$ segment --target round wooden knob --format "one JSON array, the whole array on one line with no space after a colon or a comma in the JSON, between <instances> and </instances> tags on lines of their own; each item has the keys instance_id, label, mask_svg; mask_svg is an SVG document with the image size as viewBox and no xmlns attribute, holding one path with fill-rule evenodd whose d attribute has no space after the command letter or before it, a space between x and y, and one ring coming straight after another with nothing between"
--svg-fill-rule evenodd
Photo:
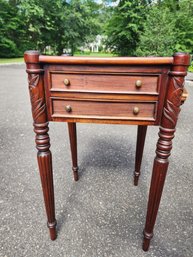
<instances>
[{"instance_id":1,"label":"round wooden knob","mask_svg":"<svg viewBox=\"0 0 193 257\"><path fill-rule=\"evenodd\" d=\"M138 108L140 107L135 106L133 109L133 114L135 115L139 114L140 109Z\"/></svg>"},{"instance_id":2,"label":"round wooden knob","mask_svg":"<svg viewBox=\"0 0 193 257\"><path fill-rule=\"evenodd\" d=\"M69 86L70 84L70 80L68 79L64 79L64 81L63 81L65 85L65 86Z\"/></svg>"},{"instance_id":3,"label":"round wooden knob","mask_svg":"<svg viewBox=\"0 0 193 257\"><path fill-rule=\"evenodd\" d=\"M135 85L137 88L141 88L142 84L142 81L141 80L137 80L135 84Z\"/></svg>"},{"instance_id":4,"label":"round wooden knob","mask_svg":"<svg viewBox=\"0 0 193 257\"><path fill-rule=\"evenodd\" d=\"M68 106L65 106L65 110L70 113L72 111L72 107L70 105L66 105Z\"/></svg>"}]
</instances>

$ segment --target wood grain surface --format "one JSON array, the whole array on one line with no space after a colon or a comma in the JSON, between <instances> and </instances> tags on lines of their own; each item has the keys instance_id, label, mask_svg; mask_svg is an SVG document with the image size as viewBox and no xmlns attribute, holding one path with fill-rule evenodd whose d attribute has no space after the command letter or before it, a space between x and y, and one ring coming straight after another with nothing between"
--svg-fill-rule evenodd
<instances>
[{"instance_id":1,"label":"wood grain surface","mask_svg":"<svg viewBox=\"0 0 193 257\"><path fill-rule=\"evenodd\" d=\"M109 74L84 74L78 73L80 74L62 73L51 73L51 89L56 90L68 91L91 92L106 92L111 93L109 92L126 93L131 93L133 92L142 94L147 92L154 94L158 93L158 76L142 75L133 76L118 74L113 75ZM136 86L136 82L140 80L142 84L140 88ZM69 85L66 86L64 83L65 78L69 81Z\"/></svg>"}]
</instances>

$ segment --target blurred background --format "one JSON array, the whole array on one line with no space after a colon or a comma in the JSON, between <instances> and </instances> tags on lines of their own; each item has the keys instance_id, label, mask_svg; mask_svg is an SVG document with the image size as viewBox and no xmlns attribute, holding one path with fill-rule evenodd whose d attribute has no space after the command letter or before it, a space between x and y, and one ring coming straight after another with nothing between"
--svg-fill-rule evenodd
<instances>
[{"instance_id":1,"label":"blurred background","mask_svg":"<svg viewBox=\"0 0 193 257\"><path fill-rule=\"evenodd\" d=\"M193 53L193 0L121 0L119 1L91 0L5 0L0 0L0 63L7 62L23 62L22 58L24 51L31 49L38 49L42 54L57 55L65 54L70 55L112 56L110 55L129 56L169 56L178 51L182 51ZM15 58L10 61L6 58ZM192 71L193 67L189 69Z\"/></svg>"}]
</instances>

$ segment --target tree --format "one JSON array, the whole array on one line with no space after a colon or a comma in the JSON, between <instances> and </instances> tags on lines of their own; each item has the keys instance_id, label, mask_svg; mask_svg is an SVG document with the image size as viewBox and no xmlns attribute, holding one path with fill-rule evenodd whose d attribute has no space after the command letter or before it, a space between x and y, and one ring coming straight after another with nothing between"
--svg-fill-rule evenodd
<instances>
[{"instance_id":1,"label":"tree","mask_svg":"<svg viewBox=\"0 0 193 257\"><path fill-rule=\"evenodd\" d=\"M144 31L139 38L139 43L136 52L137 55L142 56L147 56L151 55L156 56L156 55L163 56L169 56L173 54L174 53L177 39L176 38L176 32L175 25L176 27L174 16L167 7L161 9L161 12L159 6L153 6L149 11L146 18L146 21L144 25Z\"/></svg>"},{"instance_id":2,"label":"tree","mask_svg":"<svg viewBox=\"0 0 193 257\"><path fill-rule=\"evenodd\" d=\"M107 42L107 47L114 52L122 56L135 55L136 48L138 43L140 34L143 29L143 25L145 18L145 12L147 4L146 1L135 0L121 0L118 5L114 8L114 12L106 27L106 33L108 37Z\"/></svg>"},{"instance_id":3,"label":"tree","mask_svg":"<svg viewBox=\"0 0 193 257\"><path fill-rule=\"evenodd\" d=\"M82 0L72 0L68 3L67 7L61 15L61 19L62 21L60 26L56 29L57 33L56 37L57 39L56 44L57 54L61 54L64 48L70 48L73 55L75 50L79 47L90 41L92 41L95 36L99 33L100 29L100 25L98 21L98 13L99 9L97 4L92 1L88 0L80 1Z\"/></svg>"},{"instance_id":4,"label":"tree","mask_svg":"<svg viewBox=\"0 0 193 257\"><path fill-rule=\"evenodd\" d=\"M26 30L28 34L30 41L34 43L36 49L44 50L46 46L50 46L54 49L57 54L61 55L64 48L70 48L73 55L76 48L82 44L86 42L99 32L99 24L97 21L98 9L98 5L94 2L90 0L72 0L68 1L58 0L54 1L50 0L21 0L20 8L24 18L26 26Z\"/></svg>"},{"instance_id":5,"label":"tree","mask_svg":"<svg viewBox=\"0 0 193 257\"><path fill-rule=\"evenodd\" d=\"M158 4L152 3L151 7L147 15L146 21L144 25L144 30L141 34L139 42L136 53L143 56L152 55L166 56L172 55L175 51L193 52L193 0L164 0L157 3Z\"/></svg>"},{"instance_id":6,"label":"tree","mask_svg":"<svg viewBox=\"0 0 193 257\"><path fill-rule=\"evenodd\" d=\"M104 34L107 36L106 45L108 49L115 53L124 56L133 55L169 55L175 51L184 51L193 52L193 0L120 0L118 6L116 0L103 0L99 3L95 0L13 0L0 0L0 57L10 57L21 56L26 49L37 49L44 53L47 46L51 46L53 53L61 55L64 49L71 49L72 55L78 47L90 42L95 38L97 34Z\"/></svg>"},{"instance_id":7,"label":"tree","mask_svg":"<svg viewBox=\"0 0 193 257\"><path fill-rule=\"evenodd\" d=\"M70 48L72 53L80 46L83 45L93 39L101 30L99 19L100 5L92 0L54 0L56 1L48 0L0 0L0 46L1 50L0 57L13 57L23 55L23 52L27 49L37 49L44 53L46 46L51 46L55 54L62 54L64 48Z\"/></svg>"},{"instance_id":8,"label":"tree","mask_svg":"<svg viewBox=\"0 0 193 257\"><path fill-rule=\"evenodd\" d=\"M66 7L66 2L59 0L54 1L50 0L41 0L43 1L35 0L20 0L19 8L22 15L22 19L25 20L25 25L26 37L31 44L32 48L37 49L43 52L46 46L53 45L56 39L56 35L58 30L62 25L62 21L61 17L64 12L64 8Z\"/></svg>"},{"instance_id":9,"label":"tree","mask_svg":"<svg viewBox=\"0 0 193 257\"><path fill-rule=\"evenodd\" d=\"M18 12L17 6L13 5L7 1L5 0L0 0L0 7L1 5L0 12L0 57L14 57L22 55L21 50L20 43L22 42L23 36L23 23Z\"/></svg>"},{"instance_id":10,"label":"tree","mask_svg":"<svg viewBox=\"0 0 193 257\"><path fill-rule=\"evenodd\" d=\"M186 52L193 53L193 0L183 0L179 1L179 7L175 14L176 22L176 34L177 42L175 47L176 49L176 51L182 51Z\"/></svg>"}]
</instances>

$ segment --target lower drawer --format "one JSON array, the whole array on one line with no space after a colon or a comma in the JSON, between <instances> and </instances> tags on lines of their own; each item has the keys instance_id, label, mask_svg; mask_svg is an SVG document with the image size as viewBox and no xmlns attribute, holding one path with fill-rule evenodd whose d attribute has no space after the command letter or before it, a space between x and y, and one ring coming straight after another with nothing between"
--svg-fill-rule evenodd
<instances>
[{"instance_id":1,"label":"lower drawer","mask_svg":"<svg viewBox=\"0 0 193 257\"><path fill-rule=\"evenodd\" d=\"M141 120L156 121L156 110L157 102L136 102L138 103L132 102L114 102L90 101L72 100L56 99L52 99L52 117L80 118L85 118L108 119L113 119L136 120Z\"/></svg>"}]
</instances>

